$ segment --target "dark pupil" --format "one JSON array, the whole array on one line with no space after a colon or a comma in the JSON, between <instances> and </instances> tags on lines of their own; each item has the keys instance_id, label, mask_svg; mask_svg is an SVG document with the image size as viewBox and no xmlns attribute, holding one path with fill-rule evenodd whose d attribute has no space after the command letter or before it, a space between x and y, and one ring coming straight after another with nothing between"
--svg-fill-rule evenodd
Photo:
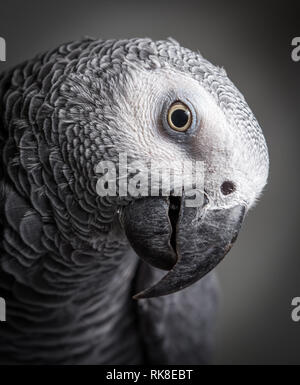
<instances>
[{"instance_id":1,"label":"dark pupil","mask_svg":"<svg viewBox=\"0 0 300 385\"><path fill-rule=\"evenodd\" d=\"M180 128L184 127L188 121L189 117L189 114L185 110L179 109L173 112L171 116L171 120L174 126Z\"/></svg>"}]
</instances>

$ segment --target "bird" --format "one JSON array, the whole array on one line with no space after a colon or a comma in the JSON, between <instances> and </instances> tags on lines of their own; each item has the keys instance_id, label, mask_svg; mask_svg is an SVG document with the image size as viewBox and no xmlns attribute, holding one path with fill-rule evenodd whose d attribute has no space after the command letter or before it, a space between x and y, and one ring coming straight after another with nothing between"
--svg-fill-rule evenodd
<instances>
[{"instance_id":1,"label":"bird","mask_svg":"<svg viewBox=\"0 0 300 385\"><path fill-rule=\"evenodd\" d=\"M104 365L175 364L206 364L212 361L219 288L214 269L229 251L236 239L246 215L259 199L267 182L269 166L268 148L261 128L242 94L228 77L224 69L209 62L199 53L183 47L173 38L155 41L149 38L138 38L101 40L87 37L80 40L62 44L57 48L43 53L0 74L0 232L0 297L6 301L6 322L0 323L0 363L5 364ZM117 164L120 154L126 154L129 162L146 163L156 161L163 167L171 164L198 161L205 166L201 205L188 205L188 190L181 189L181 194L137 196L133 194L99 194L97 188L100 177L97 167L102 162Z\"/></svg>"}]
</instances>

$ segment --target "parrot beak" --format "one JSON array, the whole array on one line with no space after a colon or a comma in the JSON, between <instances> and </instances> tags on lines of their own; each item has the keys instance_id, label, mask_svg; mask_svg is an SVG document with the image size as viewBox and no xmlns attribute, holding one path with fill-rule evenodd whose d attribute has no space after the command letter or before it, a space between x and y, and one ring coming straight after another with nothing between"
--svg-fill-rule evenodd
<instances>
[{"instance_id":1,"label":"parrot beak","mask_svg":"<svg viewBox=\"0 0 300 385\"><path fill-rule=\"evenodd\" d=\"M239 205L224 209L210 209L207 201L200 207L188 207L185 203L185 196L165 198L160 197L145 198L137 200L123 209L121 219L127 237L133 248L138 255L151 265L169 271L159 282L134 296L135 299L148 298L162 296L182 290L200 279L214 268L225 256L231 248L236 239L245 215L245 207Z\"/></svg>"}]
</instances>

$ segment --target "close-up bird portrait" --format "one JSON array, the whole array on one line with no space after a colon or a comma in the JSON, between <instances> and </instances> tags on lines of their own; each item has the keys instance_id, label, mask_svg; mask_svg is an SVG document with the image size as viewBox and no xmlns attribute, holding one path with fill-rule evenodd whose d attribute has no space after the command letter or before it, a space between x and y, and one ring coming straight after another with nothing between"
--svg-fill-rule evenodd
<instances>
[{"instance_id":1,"label":"close-up bird portrait","mask_svg":"<svg viewBox=\"0 0 300 385\"><path fill-rule=\"evenodd\" d=\"M141 372L148 366L175 366L172 372L160 371L160 379L190 379L197 376L197 369L178 371L180 366L256 364L300 364L300 288L297 231L299 180L298 176L300 41L295 8L248 4L187 1L184 6L178 1L99 1L23 2L14 0L1 5L0 20L0 365L98 365L106 368L103 379L138 380L144 376L155 381L158 371ZM134 365L124 371L123 365Z\"/></svg>"}]
</instances>

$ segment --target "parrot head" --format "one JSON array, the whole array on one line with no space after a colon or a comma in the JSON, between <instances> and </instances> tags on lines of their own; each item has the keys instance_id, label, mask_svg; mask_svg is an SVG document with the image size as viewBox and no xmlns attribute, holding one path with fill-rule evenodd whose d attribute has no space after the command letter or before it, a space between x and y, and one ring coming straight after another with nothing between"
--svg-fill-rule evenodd
<instances>
[{"instance_id":1,"label":"parrot head","mask_svg":"<svg viewBox=\"0 0 300 385\"><path fill-rule=\"evenodd\" d=\"M85 126L87 143L82 146L89 147L91 137L94 148L94 162L99 160L116 164L121 154L126 154L127 161L137 165L155 163L166 169L175 164L175 174L185 162L200 162L203 166L203 182L200 189L203 197L199 205L188 204L191 200L184 188L178 196L172 192L176 187L174 182L169 194L154 196L150 194L135 194L128 192L123 197L118 191L107 199L129 242L137 255L153 266L168 271L162 280L134 297L146 298L164 295L183 289L198 280L214 268L226 255L236 239L247 211L255 204L267 181L269 164L267 146L261 129L242 95L229 79L224 69L212 65L199 54L182 47L172 39L155 42L149 39L132 39L120 42L112 41L101 56L96 52L87 59L82 72L79 65L69 79L68 92L73 91L71 110L73 114L80 101L84 116L88 115ZM186 179L192 178L192 174L186 173Z\"/></svg>"}]
</instances>

